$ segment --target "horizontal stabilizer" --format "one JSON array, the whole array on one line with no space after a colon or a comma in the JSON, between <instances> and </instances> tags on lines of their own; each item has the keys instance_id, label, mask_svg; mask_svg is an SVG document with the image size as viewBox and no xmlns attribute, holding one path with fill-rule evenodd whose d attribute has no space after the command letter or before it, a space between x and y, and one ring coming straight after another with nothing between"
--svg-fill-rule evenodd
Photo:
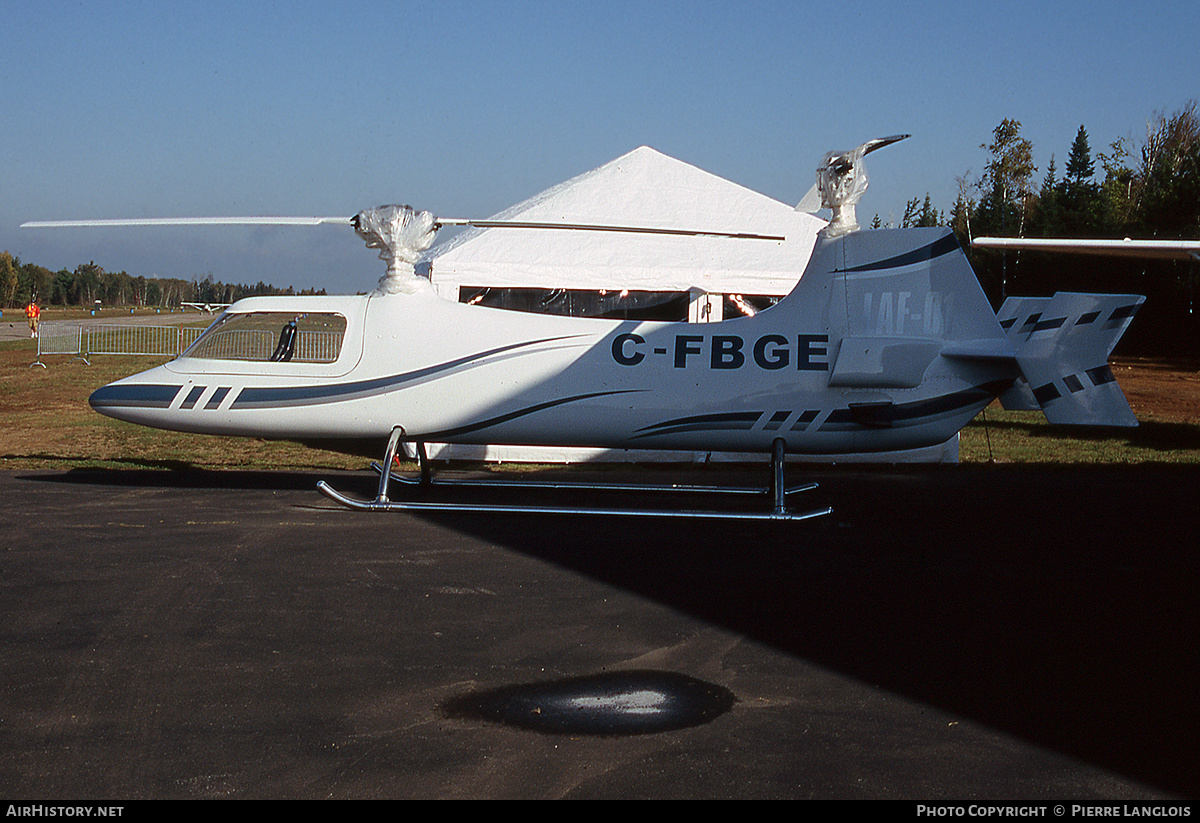
<instances>
[{"instance_id":1,"label":"horizontal stabilizer","mask_svg":"<svg viewBox=\"0 0 1200 823\"><path fill-rule=\"evenodd\" d=\"M1059 293L1050 298L1008 298L997 316L1017 354L1017 361L1023 376L1001 399L1005 409L1041 409L1050 423L1058 424L1117 426L1137 426L1137 421L1108 364L1110 354L1144 300L1142 296Z\"/></svg>"}]
</instances>

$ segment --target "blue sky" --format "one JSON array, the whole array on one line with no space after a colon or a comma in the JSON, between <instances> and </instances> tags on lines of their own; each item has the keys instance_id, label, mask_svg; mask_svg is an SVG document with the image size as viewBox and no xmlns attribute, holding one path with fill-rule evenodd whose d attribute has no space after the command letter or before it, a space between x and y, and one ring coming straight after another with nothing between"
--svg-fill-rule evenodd
<instances>
[{"instance_id":1,"label":"blue sky","mask_svg":"<svg viewBox=\"0 0 1200 823\"><path fill-rule=\"evenodd\" d=\"M352 214L364 207L397 201L451 216L484 217L644 144L785 202L796 203L808 189L822 153L904 131L914 136L869 158L871 185L858 214L897 219L909 199L930 194L937 209L950 209L959 177L978 178L992 130L1004 118L1017 119L1034 146L1039 181L1053 153L1061 170L1079 125L1086 126L1094 154L1120 136L1141 145L1147 120L1200 97L1200 4L1173 2L909 2L471 2L79 2L0 0L5 45L0 50L0 249L57 271L90 261L135 275L192 277L355 292L373 287L382 263L346 229L222 229L21 230L17 224L32 219L249 214Z\"/></svg>"}]
</instances>

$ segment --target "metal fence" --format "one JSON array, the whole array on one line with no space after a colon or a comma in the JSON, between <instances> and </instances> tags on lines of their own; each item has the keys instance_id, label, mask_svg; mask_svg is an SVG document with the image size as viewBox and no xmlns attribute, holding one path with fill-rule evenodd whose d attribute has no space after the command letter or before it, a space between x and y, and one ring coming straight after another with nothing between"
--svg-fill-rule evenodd
<instances>
[{"instance_id":1,"label":"metal fence","mask_svg":"<svg viewBox=\"0 0 1200 823\"><path fill-rule=\"evenodd\" d=\"M212 359L233 360L268 361L276 349L276 335L270 331L258 329L232 329L216 332L206 339L200 350L192 352L193 356ZM290 360L294 362L326 363L335 362L339 354L343 336L342 332L310 331L301 330L296 334L295 347Z\"/></svg>"},{"instance_id":2,"label":"metal fence","mask_svg":"<svg viewBox=\"0 0 1200 823\"><path fill-rule=\"evenodd\" d=\"M90 364L90 356L108 354L176 357L195 342L204 329L195 327L52 323L42 323L39 327L37 360L32 365L46 366L41 361L42 355L71 355ZM220 359L267 361L277 345L273 333L263 330L234 330L214 335L202 356ZM343 334L334 332L300 331L297 336L293 362L333 362L338 358Z\"/></svg>"},{"instance_id":3,"label":"metal fence","mask_svg":"<svg viewBox=\"0 0 1200 823\"><path fill-rule=\"evenodd\" d=\"M91 325L46 322L38 325L38 358L32 365L46 366L40 361L43 355L71 355L90 364L90 356L102 354L148 355L155 356L177 356L201 334L205 329L173 326L152 326L95 324Z\"/></svg>"},{"instance_id":4,"label":"metal fence","mask_svg":"<svg viewBox=\"0 0 1200 823\"><path fill-rule=\"evenodd\" d=\"M86 355L113 354L170 356L178 355L199 336L203 329L168 326L114 325L96 325L86 327L82 336L86 343Z\"/></svg>"},{"instance_id":5,"label":"metal fence","mask_svg":"<svg viewBox=\"0 0 1200 823\"><path fill-rule=\"evenodd\" d=\"M44 322L39 324L38 333L38 359L33 365L41 365L45 367L40 361L42 354L62 354L82 357L82 326L76 325Z\"/></svg>"}]
</instances>

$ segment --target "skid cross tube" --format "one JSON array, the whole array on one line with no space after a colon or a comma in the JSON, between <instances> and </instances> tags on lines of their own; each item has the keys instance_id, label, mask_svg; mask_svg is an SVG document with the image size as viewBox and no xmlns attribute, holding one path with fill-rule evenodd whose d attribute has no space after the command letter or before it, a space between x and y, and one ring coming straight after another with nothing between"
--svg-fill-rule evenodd
<instances>
[{"instance_id":1,"label":"skid cross tube","mask_svg":"<svg viewBox=\"0 0 1200 823\"><path fill-rule=\"evenodd\" d=\"M786 503L787 495L817 489L815 482L788 489L783 482L785 443L782 438L775 439L772 449L770 488L722 487L677 484L663 485L623 484L525 480L497 481L462 479L433 479L423 442L415 443L420 469L420 478L409 478L384 469L393 465L399 442L404 436L403 427L395 427L390 435L383 464L372 463L372 467L380 476L377 497L370 501L343 495L321 480L317 488L333 500L352 509L367 511L410 511L577 515L704 519L792 521L806 520L826 515L833 511L829 507L800 512L788 510ZM392 482L424 488L441 487L517 488L551 490L616 491L723 494L768 494L772 502L771 511L670 510L666 509L610 508L569 506L506 505L478 503L393 500L389 494Z\"/></svg>"}]
</instances>

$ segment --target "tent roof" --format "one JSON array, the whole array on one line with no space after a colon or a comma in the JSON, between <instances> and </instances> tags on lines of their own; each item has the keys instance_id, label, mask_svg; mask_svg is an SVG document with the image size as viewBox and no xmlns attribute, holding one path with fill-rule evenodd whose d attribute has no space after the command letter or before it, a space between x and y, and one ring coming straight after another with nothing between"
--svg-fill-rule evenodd
<instances>
[{"instance_id":1,"label":"tent roof","mask_svg":"<svg viewBox=\"0 0 1200 823\"><path fill-rule=\"evenodd\" d=\"M424 259L432 264L431 278L440 291L464 286L684 291L695 287L712 293L785 294L794 286L810 256L817 232L826 224L821 219L646 147L641 147L602 166L549 189L489 219L594 224L782 235L786 241L515 228L470 229L427 252Z\"/></svg>"}]
</instances>

